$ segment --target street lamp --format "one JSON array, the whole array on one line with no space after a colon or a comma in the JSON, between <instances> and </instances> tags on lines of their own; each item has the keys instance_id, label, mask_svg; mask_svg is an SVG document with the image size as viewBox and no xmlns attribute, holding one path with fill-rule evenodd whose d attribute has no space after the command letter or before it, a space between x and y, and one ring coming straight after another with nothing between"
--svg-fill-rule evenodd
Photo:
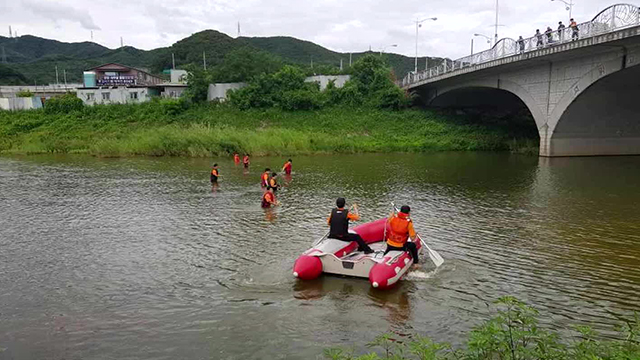
<instances>
[{"instance_id":1,"label":"street lamp","mask_svg":"<svg viewBox=\"0 0 640 360\"><path fill-rule=\"evenodd\" d=\"M569 2L562 0L551 0L552 2L555 1L559 1L565 4L566 6L566 8L565 9L569 11L569 17L571 20L572 16L572 10L573 4L574 6L573 0L570 0Z\"/></svg>"},{"instance_id":2,"label":"street lamp","mask_svg":"<svg viewBox=\"0 0 640 360\"><path fill-rule=\"evenodd\" d=\"M381 48L380 53L380 55L382 55L387 47L396 47L399 45L395 44L391 44Z\"/></svg>"},{"instance_id":3,"label":"street lamp","mask_svg":"<svg viewBox=\"0 0 640 360\"><path fill-rule=\"evenodd\" d=\"M482 34L476 33L475 32L474 37L482 37L486 39L488 44L491 46L491 38L488 36Z\"/></svg>"},{"instance_id":4,"label":"street lamp","mask_svg":"<svg viewBox=\"0 0 640 360\"><path fill-rule=\"evenodd\" d=\"M421 28L421 23L426 21L429 20L436 21L438 17L433 17L431 18L427 18L420 20L416 19L415 21L416 27L416 34L415 49L416 51L415 56L415 60L414 73L417 73L417 69L418 49L418 30L420 26Z\"/></svg>"}]
</instances>

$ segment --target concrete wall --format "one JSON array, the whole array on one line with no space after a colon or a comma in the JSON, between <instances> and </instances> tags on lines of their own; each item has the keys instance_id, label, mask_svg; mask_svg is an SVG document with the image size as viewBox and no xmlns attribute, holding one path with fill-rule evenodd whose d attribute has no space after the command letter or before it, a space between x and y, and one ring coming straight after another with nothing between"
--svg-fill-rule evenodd
<instances>
[{"instance_id":1,"label":"concrete wall","mask_svg":"<svg viewBox=\"0 0 640 360\"><path fill-rule=\"evenodd\" d=\"M22 85L16 86L0 86L0 98L12 98L17 97L16 94L21 91L28 91L32 92L35 96L40 97L44 97L48 98L52 96L65 94L67 92L74 92L77 88L82 87L82 84L70 83L65 86L64 84L55 85L57 84L50 85L26 86Z\"/></svg>"},{"instance_id":2,"label":"concrete wall","mask_svg":"<svg viewBox=\"0 0 640 360\"><path fill-rule=\"evenodd\" d=\"M14 98L0 98L0 109L7 110L24 110L37 109L42 108L42 103L41 98L37 97L31 97L27 98L19 97Z\"/></svg>"},{"instance_id":3,"label":"concrete wall","mask_svg":"<svg viewBox=\"0 0 640 360\"><path fill-rule=\"evenodd\" d=\"M110 88L100 89L96 88L86 89L77 89L77 97L81 99L86 105L124 103L140 103L148 101L151 99L150 89L146 88L133 88L120 87L116 88ZM138 95L133 95L134 93Z\"/></svg>"},{"instance_id":4,"label":"concrete wall","mask_svg":"<svg viewBox=\"0 0 640 360\"><path fill-rule=\"evenodd\" d=\"M208 100L211 101L216 100L221 101L225 101L227 98L227 92L230 90L235 90L240 89L246 86L246 83L218 83L216 84L210 84L208 91Z\"/></svg>"},{"instance_id":5,"label":"concrete wall","mask_svg":"<svg viewBox=\"0 0 640 360\"><path fill-rule=\"evenodd\" d=\"M346 82L350 79L350 75L318 75L314 76L306 77L305 82L315 82L319 83L321 90L324 90L327 86L329 82L333 80L336 87L340 88L343 87Z\"/></svg>"},{"instance_id":6,"label":"concrete wall","mask_svg":"<svg viewBox=\"0 0 640 360\"><path fill-rule=\"evenodd\" d=\"M182 96L186 89L186 86L182 87L174 86L166 86L160 94L163 98L178 98Z\"/></svg>"},{"instance_id":7,"label":"concrete wall","mask_svg":"<svg viewBox=\"0 0 640 360\"><path fill-rule=\"evenodd\" d=\"M174 84L186 84L187 82L187 70L171 69L170 72L170 82Z\"/></svg>"}]
</instances>

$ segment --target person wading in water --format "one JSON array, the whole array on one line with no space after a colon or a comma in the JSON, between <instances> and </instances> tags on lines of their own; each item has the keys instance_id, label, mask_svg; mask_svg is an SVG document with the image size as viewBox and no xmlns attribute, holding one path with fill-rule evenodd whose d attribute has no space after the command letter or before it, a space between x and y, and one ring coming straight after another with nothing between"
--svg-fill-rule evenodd
<instances>
[{"instance_id":1,"label":"person wading in water","mask_svg":"<svg viewBox=\"0 0 640 360\"><path fill-rule=\"evenodd\" d=\"M210 179L212 186L212 191L215 191L218 186L218 179L220 176L217 163L214 163L213 167L210 174Z\"/></svg>"},{"instance_id":2,"label":"person wading in water","mask_svg":"<svg viewBox=\"0 0 640 360\"><path fill-rule=\"evenodd\" d=\"M245 169L248 169L250 164L249 154L245 154L243 160L243 165Z\"/></svg>"},{"instance_id":3,"label":"person wading in water","mask_svg":"<svg viewBox=\"0 0 640 360\"><path fill-rule=\"evenodd\" d=\"M271 175L271 178L267 181L269 182L269 186L268 187L273 190L274 193L276 193L280 186L278 185L277 178L277 173L273 172Z\"/></svg>"},{"instance_id":4,"label":"person wading in water","mask_svg":"<svg viewBox=\"0 0 640 360\"><path fill-rule=\"evenodd\" d=\"M265 191L268 189L269 185L269 178L270 168L265 168L265 170L261 175L261 179L260 181L262 190Z\"/></svg>"},{"instance_id":5,"label":"person wading in water","mask_svg":"<svg viewBox=\"0 0 640 360\"><path fill-rule=\"evenodd\" d=\"M288 159L288 160L284 165L282 169L286 175L291 175L292 169L292 159Z\"/></svg>"},{"instance_id":6,"label":"person wading in water","mask_svg":"<svg viewBox=\"0 0 640 360\"><path fill-rule=\"evenodd\" d=\"M363 251L367 254L374 252L364 241L358 234L349 232L349 220L356 221L360 219L356 204L353 205L354 213L352 213L344 208L346 202L344 198L338 198L336 202L337 207L333 209L327 221L327 222L330 227L329 238L331 238L349 242L354 241L358 242L358 250Z\"/></svg>"},{"instance_id":7,"label":"person wading in water","mask_svg":"<svg viewBox=\"0 0 640 360\"><path fill-rule=\"evenodd\" d=\"M270 208L270 207L279 205L279 203L276 198L271 188L270 188L263 194L261 206L263 208Z\"/></svg>"}]
</instances>

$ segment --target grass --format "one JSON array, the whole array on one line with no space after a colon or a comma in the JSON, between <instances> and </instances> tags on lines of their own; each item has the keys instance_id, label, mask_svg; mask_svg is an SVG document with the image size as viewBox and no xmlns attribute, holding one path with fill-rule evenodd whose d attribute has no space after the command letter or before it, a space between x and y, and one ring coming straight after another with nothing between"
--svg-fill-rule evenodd
<instances>
[{"instance_id":1,"label":"grass","mask_svg":"<svg viewBox=\"0 0 640 360\"><path fill-rule=\"evenodd\" d=\"M38 110L12 112L0 111L0 152L18 154L61 153L84 153L107 157L143 155L148 156L178 156L201 157L225 155L235 152L256 155L288 155L326 153L458 151L494 150L520 152L537 147L536 140L516 138L505 128L474 123L466 117L416 109L393 111L359 108L337 107L313 111L286 112L276 109L241 111L228 106L211 104L188 107L154 100L150 103L122 105L102 105L62 114L53 114Z\"/></svg>"}]
</instances>

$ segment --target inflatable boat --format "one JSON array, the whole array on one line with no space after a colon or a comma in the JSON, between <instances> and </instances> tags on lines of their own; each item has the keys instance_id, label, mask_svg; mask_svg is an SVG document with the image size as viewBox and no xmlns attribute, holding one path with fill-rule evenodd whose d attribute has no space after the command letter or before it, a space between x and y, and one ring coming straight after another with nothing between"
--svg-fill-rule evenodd
<instances>
[{"instance_id":1,"label":"inflatable boat","mask_svg":"<svg viewBox=\"0 0 640 360\"><path fill-rule=\"evenodd\" d=\"M384 289L392 287L409 271L413 261L408 251L391 251L385 254L386 244L383 240L387 223L386 219L381 219L376 221L359 225L348 231L356 233L375 251L369 255L357 250L357 242L350 242L329 238L327 234L316 242L311 248L306 251L296 260L293 270L293 275L302 280L309 280L317 278L323 273L368 278L373 288ZM416 243L419 253L422 247L421 241Z\"/></svg>"}]
</instances>

